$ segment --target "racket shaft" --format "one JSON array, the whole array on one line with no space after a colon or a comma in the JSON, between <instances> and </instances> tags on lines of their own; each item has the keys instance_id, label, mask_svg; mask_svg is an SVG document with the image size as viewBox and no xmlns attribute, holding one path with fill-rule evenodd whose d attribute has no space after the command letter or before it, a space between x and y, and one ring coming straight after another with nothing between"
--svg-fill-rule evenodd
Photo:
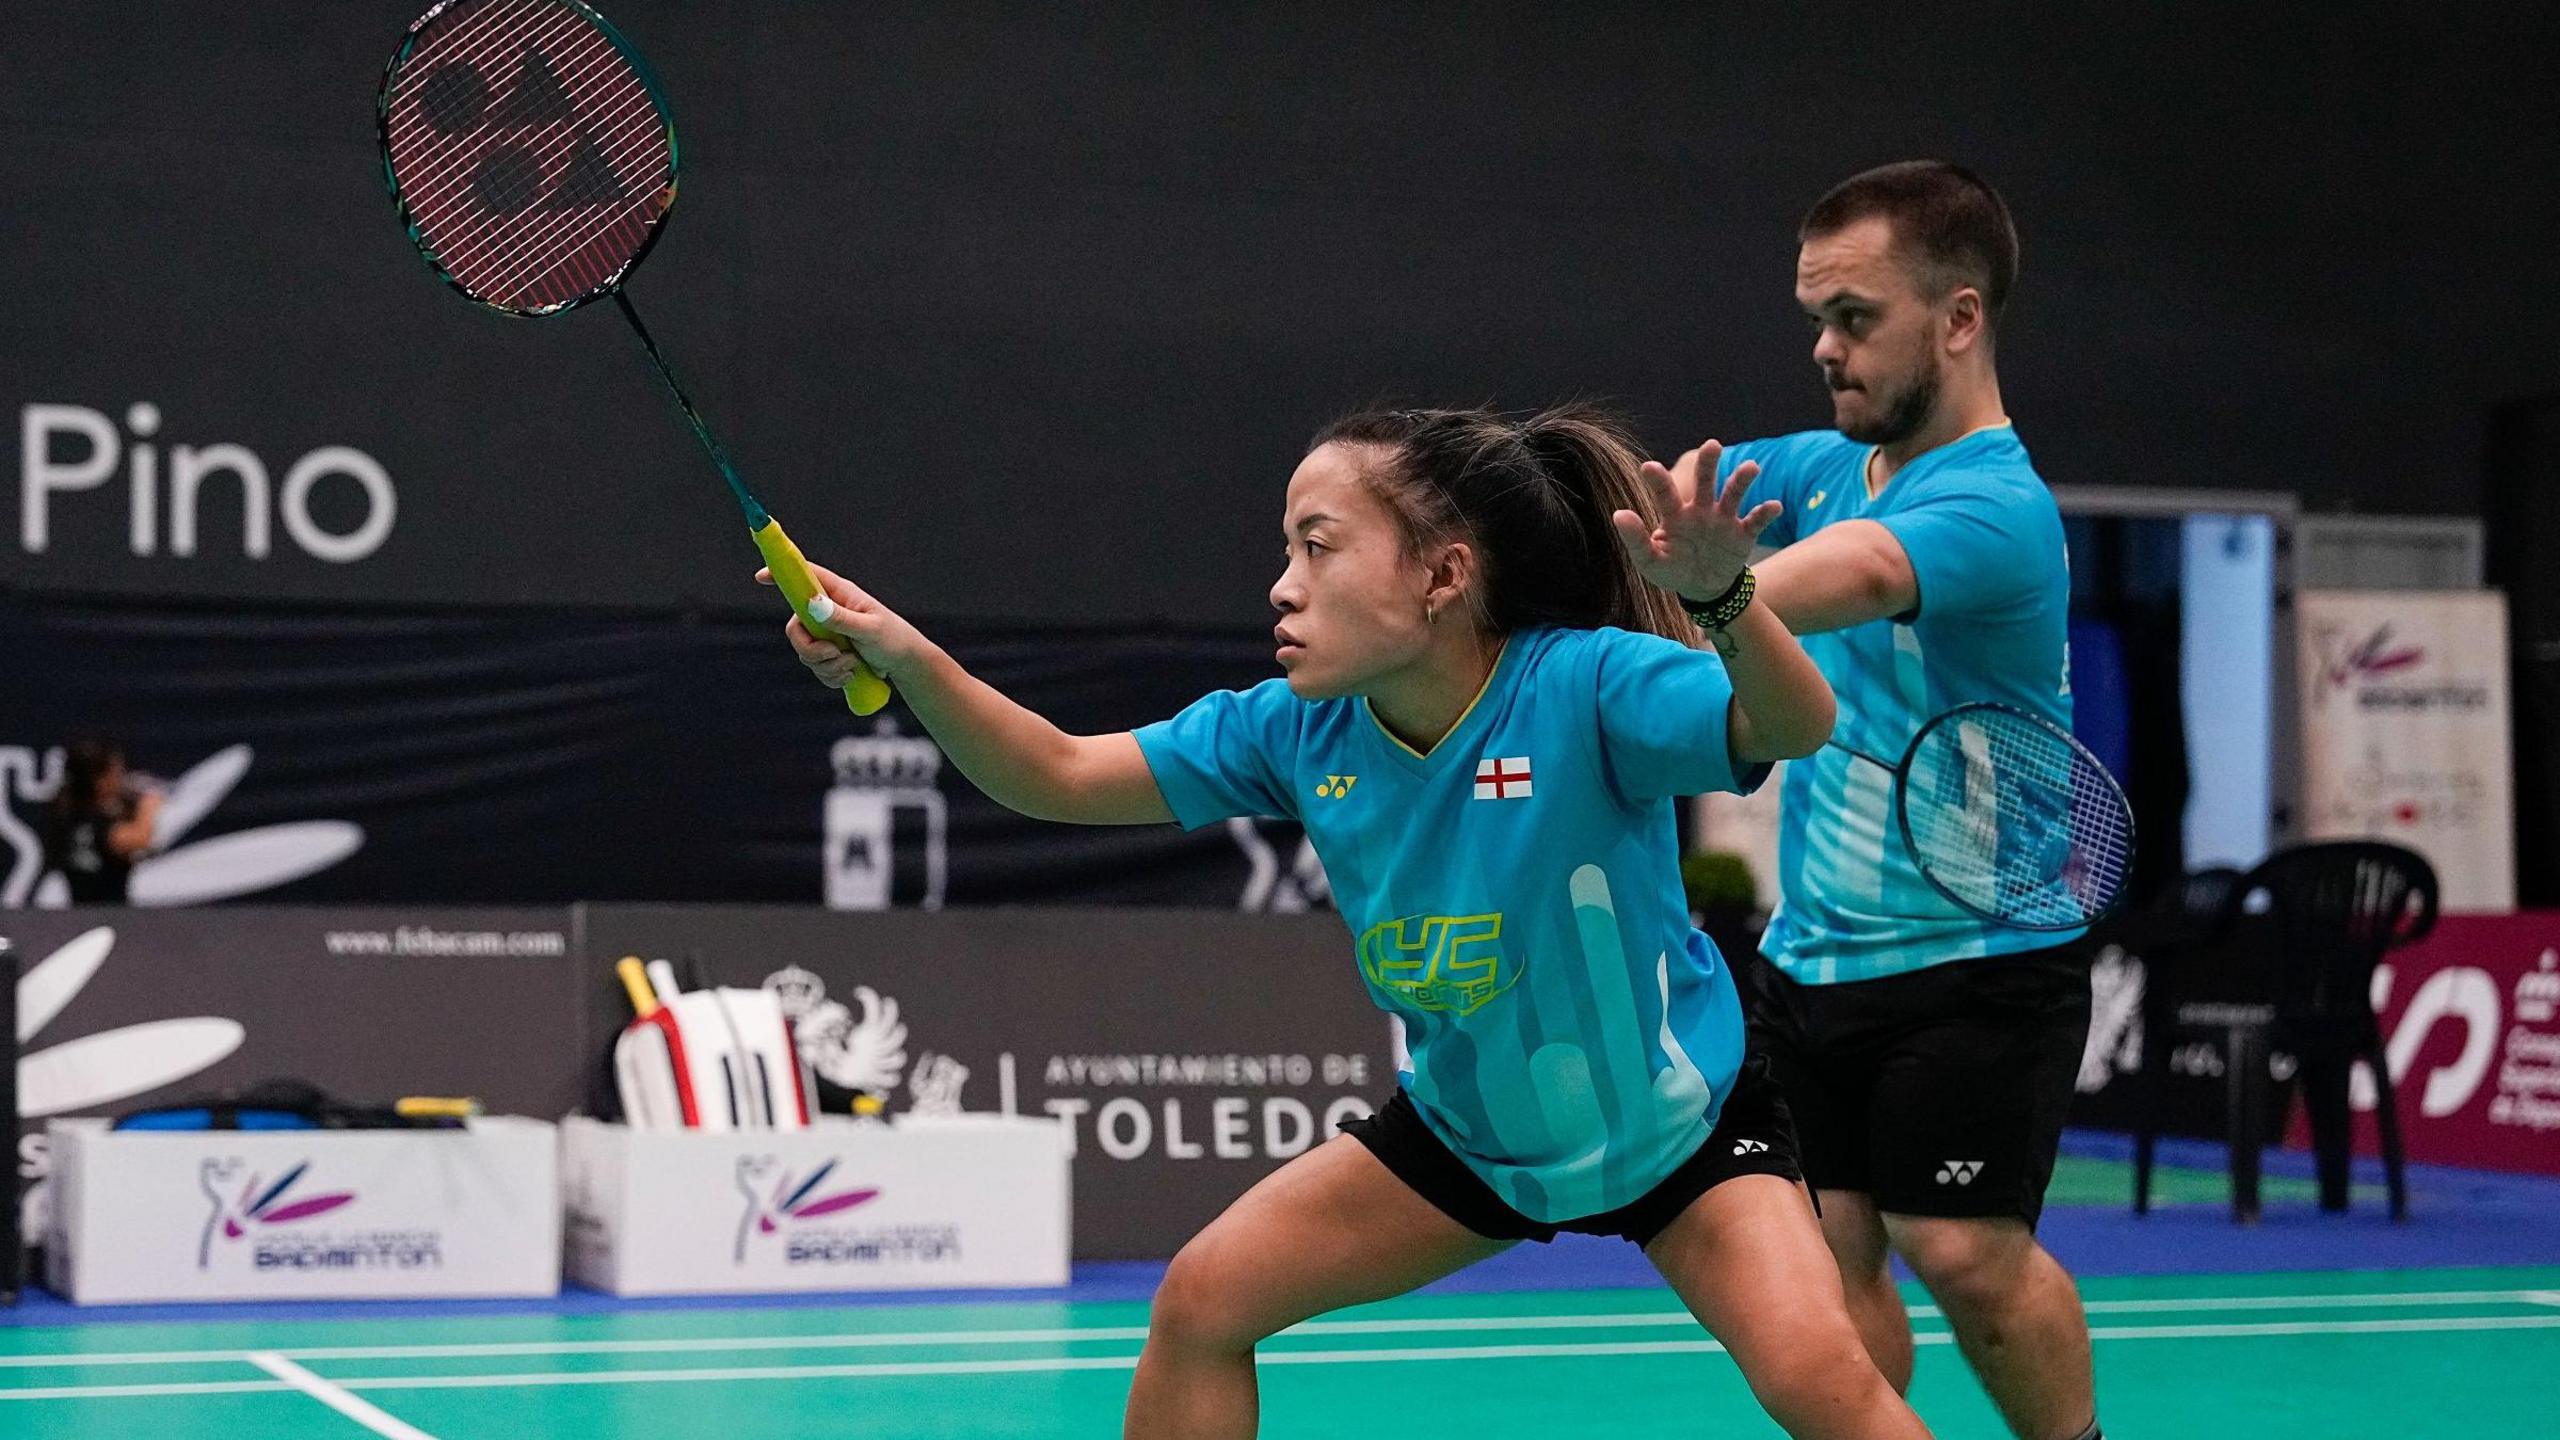
<instances>
[{"instance_id":1,"label":"racket shaft","mask_svg":"<svg viewBox=\"0 0 2560 1440\"><path fill-rule=\"evenodd\" d=\"M627 296L617 287L612 298L655 367L665 387L730 488L748 522L751 534L775 579L796 612L814 632L833 639L843 639L811 614L811 604L821 593L803 555L745 485L725 449L691 399ZM856 714L869 715L884 707L891 693L884 679L857 660L858 671L844 690L847 706Z\"/></svg>"},{"instance_id":2,"label":"racket shaft","mask_svg":"<svg viewBox=\"0 0 2560 1440\"><path fill-rule=\"evenodd\" d=\"M842 638L811 615L811 605L822 593L802 553L784 532L778 521L769 518L752 535L776 582L806 626L823 637ZM865 665L860 665L844 692L847 704L855 714L868 715L882 709L892 694L886 681Z\"/></svg>"}]
</instances>

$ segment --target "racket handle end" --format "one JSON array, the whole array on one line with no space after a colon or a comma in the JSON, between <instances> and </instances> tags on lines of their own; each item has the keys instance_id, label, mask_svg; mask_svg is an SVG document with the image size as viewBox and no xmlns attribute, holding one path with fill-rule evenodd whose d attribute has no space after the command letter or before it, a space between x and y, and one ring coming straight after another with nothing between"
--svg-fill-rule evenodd
<instances>
[{"instance_id":1,"label":"racket handle end","mask_svg":"<svg viewBox=\"0 0 2560 1440\"><path fill-rule=\"evenodd\" d=\"M869 716L884 708L892 696L892 690L887 681L866 668L856 674L844 689L848 708L856 715Z\"/></svg>"}]
</instances>

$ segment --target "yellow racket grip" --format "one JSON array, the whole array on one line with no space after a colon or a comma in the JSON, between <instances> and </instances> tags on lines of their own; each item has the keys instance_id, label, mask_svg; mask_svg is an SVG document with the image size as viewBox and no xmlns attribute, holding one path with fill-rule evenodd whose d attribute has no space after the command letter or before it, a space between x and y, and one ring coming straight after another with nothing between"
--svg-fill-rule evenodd
<instances>
[{"instance_id":1,"label":"yellow racket grip","mask_svg":"<svg viewBox=\"0 0 2560 1440\"><path fill-rule=\"evenodd\" d=\"M483 1113L479 1099L468 1097L403 1096L395 1101L395 1113L406 1118L471 1118Z\"/></svg>"},{"instance_id":2,"label":"yellow racket grip","mask_svg":"<svg viewBox=\"0 0 2560 1440\"><path fill-rule=\"evenodd\" d=\"M645 1019L659 1009L659 1003L645 973L642 960L635 956L626 956L617 962L615 969L625 987L638 1018Z\"/></svg>"},{"instance_id":3,"label":"yellow racket grip","mask_svg":"<svg viewBox=\"0 0 2560 1440\"><path fill-rule=\"evenodd\" d=\"M823 597L803 555L782 529L778 521L768 518L766 525L751 534L776 582L802 620L815 634L840 639L839 633L826 627L823 617L832 611L832 601ZM868 716L885 707L892 694L886 681L857 659L857 671L843 690L847 704L855 714Z\"/></svg>"}]
</instances>

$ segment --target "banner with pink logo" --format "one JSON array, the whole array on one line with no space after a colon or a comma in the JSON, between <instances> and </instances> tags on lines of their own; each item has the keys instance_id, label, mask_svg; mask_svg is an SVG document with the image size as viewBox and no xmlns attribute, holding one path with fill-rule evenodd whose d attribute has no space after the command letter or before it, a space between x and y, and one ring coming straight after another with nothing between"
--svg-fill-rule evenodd
<instances>
[{"instance_id":1,"label":"banner with pink logo","mask_svg":"<svg viewBox=\"0 0 2560 1440\"><path fill-rule=\"evenodd\" d=\"M2560 912L2541 911L2502 916L2447 917L2425 941L2390 956L2377 970L2372 989L2395 1082L2406 1150L2411 1161L2560 1175ZM2377 1155L2376 1092L2364 1070L2357 1070L2352 1092L2358 1153ZM2307 1130L2297 1114L2294 1140L2307 1144Z\"/></svg>"},{"instance_id":2,"label":"banner with pink logo","mask_svg":"<svg viewBox=\"0 0 2560 1440\"><path fill-rule=\"evenodd\" d=\"M2298 595L2300 694L2305 834L2312 839L2375 838L2402 844L2426 856L2437 871L2447 912L2501 913L2516 903L2506 603L2498 592L2306 591Z\"/></svg>"}]
</instances>

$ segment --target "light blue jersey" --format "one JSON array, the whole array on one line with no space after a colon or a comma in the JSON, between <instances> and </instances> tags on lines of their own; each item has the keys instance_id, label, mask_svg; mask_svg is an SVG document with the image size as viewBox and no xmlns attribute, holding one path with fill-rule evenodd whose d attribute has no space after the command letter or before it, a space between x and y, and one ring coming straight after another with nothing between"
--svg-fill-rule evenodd
<instances>
[{"instance_id":1,"label":"light blue jersey","mask_svg":"<svg viewBox=\"0 0 2560 1440\"><path fill-rule=\"evenodd\" d=\"M1727 744L1730 681L1718 656L1654 636L1606 630L1538 630L1512 635L1477 701L1427 756L1391 737L1359 699L1300 701L1282 680L1209 696L1136 736L1170 808L1186 828L1247 814L1299 819L1323 862L1373 1000L1404 1023L1413 1066L1402 1082L1429 1128L1510 1206L1550 1224L1600 1214L1641 1198L1704 1143L1740 1065L1743 1035L1736 987L1714 946L1691 925L1678 869L1672 796L1755 787L1766 768L1737 777Z\"/></svg>"},{"instance_id":2,"label":"light blue jersey","mask_svg":"<svg viewBox=\"0 0 2560 1440\"><path fill-rule=\"evenodd\" d=\"M1962 703L1997 700L2070 727L2067 555L2058 507L2011 427L1982 429L1915 458L1872 498L1865 479L1872 447L1826 430L1731 446L1723 469L1754 459L1763 467L1750 498L1783 500L1786 511L1762 537L1765 545L1784 546L1844 520L1874 520L1892 533L1909 557L1920 595L1916 613L1800 638L1838 697L1834 741L1890 763L1897 762L1926 719ZM1892 776L1885 770L1828 746L1788 766L1781 793L1781 904L1762 938L1762 952L1796 981L1814 984L1851 982L1957 961L2048 947L2073 937L1990 925L1955 907L1922 879L1894 819Z\"/></svg>"}]
</instances>

